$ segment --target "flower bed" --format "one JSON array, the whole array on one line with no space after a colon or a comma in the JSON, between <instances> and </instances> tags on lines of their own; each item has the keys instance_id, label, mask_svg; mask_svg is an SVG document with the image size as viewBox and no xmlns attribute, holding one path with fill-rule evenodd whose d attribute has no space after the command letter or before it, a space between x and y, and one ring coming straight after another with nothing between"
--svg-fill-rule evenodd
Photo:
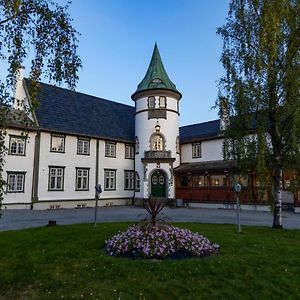
<instances>
[{"instance_id":1,"label":"flower bed","mask_svg":"<svg viewBox=\"0 0 300 300\"><path fill-rule=\"evenodd\" d=\"M138 225L131 226L124 232L122 232L114 236L106 242L105 249L107 253L112 256L122 256L134 258L155 258L159 259L166 258L201 257L216 254L219 252L219 245L211 243L207 238L197 233L194 233L187 229L183 229L168 225L160 224L154 227L144 228Z\"/></svg>"}]
</instances>

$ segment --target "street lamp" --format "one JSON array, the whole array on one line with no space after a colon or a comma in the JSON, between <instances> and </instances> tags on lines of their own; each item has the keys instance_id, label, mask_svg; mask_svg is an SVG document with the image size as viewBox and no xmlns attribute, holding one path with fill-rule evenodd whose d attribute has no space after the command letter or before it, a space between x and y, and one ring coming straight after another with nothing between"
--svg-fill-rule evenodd
<instances>
[{"instance_id":1,"label":"street lamp","mask_svg":"<svg viewBox=\"0 0 300 300\"><path fill-rule=\"evenodd\" d=\"M101 184L97 184L95 187L95 207L94 222L94 227L96 227L97 221L97 216L98 200L99 199L101 192L102 194L102 189Z\"/></svg>"},{"instance_id":2,"label":"street lamp","mask_svg":"<svg viewBox=\"0 0 300 300\"><path fill-rule=\"evenodd\" d=\"M234 187L234 189L236 193L237 210L237 217L238 229L238 233L242 232L241 231L240 218L240 211L239 196L242 187L241 184L237 183L236 183Z\"/></svg>"}]
</instances>

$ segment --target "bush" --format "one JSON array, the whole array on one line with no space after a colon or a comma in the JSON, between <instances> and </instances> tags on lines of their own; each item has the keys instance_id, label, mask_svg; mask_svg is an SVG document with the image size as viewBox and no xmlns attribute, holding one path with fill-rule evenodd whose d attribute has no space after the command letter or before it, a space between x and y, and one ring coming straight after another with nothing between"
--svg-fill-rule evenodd
<instances>
[{"instance_id":1,"label":"bush","mask_svg":"<svg viewBox=\"0 0 300 300\"><path fill-rule=\"evenodd\" d=\"M128 228L127 231L119 233L106 242L105 249L108 255L115 256L122 256L134 258L155 258L160 259L169 257L173 258L196 257L201 257L216 254L219 252L219 245L211 243L207 238L198 233L194 233L189 230L175 227L171 225L159 224L157 226L143 227L139 225L135 225Z\"/></svg>"}]
</instances>

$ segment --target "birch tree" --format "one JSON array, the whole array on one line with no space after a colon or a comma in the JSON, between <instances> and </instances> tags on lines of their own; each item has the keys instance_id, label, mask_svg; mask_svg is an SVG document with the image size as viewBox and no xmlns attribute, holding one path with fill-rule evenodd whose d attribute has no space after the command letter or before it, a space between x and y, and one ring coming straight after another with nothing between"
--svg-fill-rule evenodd
<instances>
[{"instance_id":1,"label":"birch tree","mask_svg":"<svg viewBox=\"0 0 300 300\"><path fill-rule=\"evenodd\" d=\"M13 95L12 91L15 85L17 72L21 66L25 64L30 65L30 77L34 85L43 76L48 77L49 81L55 82L59 84L65 83L69 88L74 89L78 80L77 72L81 65L81 61L77 53L78 39L78 34L72 25L72 21L68 12L69 2L64 6L59 5L53 1L45 0L0 0L0 69L1 73L0 82L0 209L3 196L3 188L5 183L3 177L3 168L5 155L6 151L4 143L5 131L7 124L7 110L13 101Z\"/></svg>"},{"instance_id":2,"label":"birch tree","mask_svg":"<svg viewBox=\"0 0 300 300\"><path fill-rule=\"evenodd\" d=\"M220 100L217 104L224 107L224 98L228 109L230 121L225 132L224 154L226 158L235 158L242 169L253 167L259 179L260 185L269 189L273 210L273 228L282 228L282 178L284 170L299 169L300 159L299 149L300 139L300 0L231 0L228 16L224 25L216 30L223 40L223 49L221 60L225 69L225 75L220 81Z\"/></svg>"}]
</instances>

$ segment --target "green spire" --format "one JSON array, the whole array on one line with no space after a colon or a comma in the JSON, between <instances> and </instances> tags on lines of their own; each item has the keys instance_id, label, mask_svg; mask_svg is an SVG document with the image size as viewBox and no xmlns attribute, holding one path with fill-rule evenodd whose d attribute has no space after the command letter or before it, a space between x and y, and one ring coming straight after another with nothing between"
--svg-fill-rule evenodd
<instances>
[{"instance_id":1,"label":"green spire","mask_svg":"<svg viewBox=\"0 0 300 300\"><path fill-rule=\"evenodd\" d=\"M157 89L164 89L168 90L173 91L179 94L181 99L181 95L179 92L176 88L176 86L170 79L163 65L159 51L156 43L155 42L154 50L152 56L151 61L146 74L144 78L138 86L136 91L133 95L133 96L139 92L148 90Z\"/></svg>"}]
</instances>

